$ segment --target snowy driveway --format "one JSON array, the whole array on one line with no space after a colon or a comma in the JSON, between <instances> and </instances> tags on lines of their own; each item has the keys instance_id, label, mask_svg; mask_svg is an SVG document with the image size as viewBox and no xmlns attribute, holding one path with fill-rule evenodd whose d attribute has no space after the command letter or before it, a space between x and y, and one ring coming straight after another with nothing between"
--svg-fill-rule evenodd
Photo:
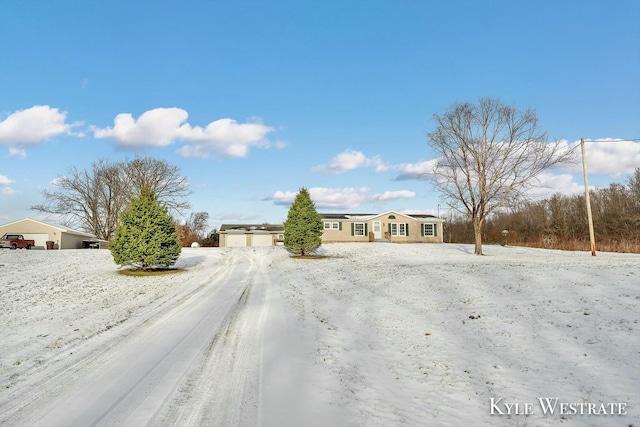
<instances>
[{"instance_id":1,"label":"snowy driveway","mask_svg":"<svg viewBox=\"0 0 640 427\"><path fill-rule=\"evenodd\" d=\"M599 426L640 425L640 255L600 253L595 258L583 253L488 245L485 257L472 256L472 245L400 245L379 243L324 245L325 259L293 260L281 248L185 248L179 262L185 273L149 278L118 276L108 251L3 251L0 260L0 425L15 426L258 426L262 427L335 426ZM540 400L584 408L625 408L625 414L585 414L548 412ZM517 403L520 413L506 413Z\"/></svg>"},{"instance_id":2,"label":"snowy driveway","mask_svg":"<svg viewBox=\"0 0 640 427\"><path fill-rule=\"evenodd\" d=\"M194 261L196 274L188 273L162 277L161 281L188 279L170 298L161 298L120 324L107 329L91 339L78 341L65 348L65 354L54 354L45 369L38 369L38 365L23 374L26 378L16 375L17 383L3 392L0 402L0 424L62 426L119 425L135 426L152 425L256 425L263 324L268 306L265 301L269 287L264 262L266 254L232 251ZM114 276L111 281L149 281L157 278L126 278ZM64 307L57 307L61 314L66 315ZM33 324L34 334L39 325ZM27 255L18 251L17 256Z\"/></svg>"}]
</instances>

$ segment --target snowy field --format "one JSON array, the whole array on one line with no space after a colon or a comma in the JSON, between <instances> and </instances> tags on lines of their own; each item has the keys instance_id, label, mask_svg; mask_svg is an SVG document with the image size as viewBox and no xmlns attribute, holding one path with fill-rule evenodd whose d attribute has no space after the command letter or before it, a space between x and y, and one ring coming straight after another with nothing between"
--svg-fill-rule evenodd
<instances>
[{"instance_id":1,"label":"snowy field","mask_svg":"<svg viewBox=\"0 0 640 427\"><path fill-rule=\"evenodd\" d=\"M185 272L157 277L131 277L119 275L108 250L0 251L0 425L23 426L149 425L154 426L532 426L640 426L640 255L554 251L530 248L485 246L485 257L474 256L472 245L363 243L323 245L323 259L291 259L282 248L185 248L178 264Z\"/></svg>"}]
</instances>

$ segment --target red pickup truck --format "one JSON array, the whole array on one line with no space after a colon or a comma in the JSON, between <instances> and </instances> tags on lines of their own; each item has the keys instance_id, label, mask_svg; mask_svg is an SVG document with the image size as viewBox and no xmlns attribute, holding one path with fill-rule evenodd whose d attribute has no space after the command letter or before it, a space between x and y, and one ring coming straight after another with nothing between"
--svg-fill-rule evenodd
<instances>
[{"instance_id":1,"label":"red pickup truck","mask_svg":"<svg viewBox=\"0 0 640 427\"><path fill-rule=\"evenodd\" d=\"M5 234L0 240L0 248L4 248L15 249L19 248L30 249L35 245L35 240L25 240L23 235L15 234Z\"/></svg>"}]
</instances>

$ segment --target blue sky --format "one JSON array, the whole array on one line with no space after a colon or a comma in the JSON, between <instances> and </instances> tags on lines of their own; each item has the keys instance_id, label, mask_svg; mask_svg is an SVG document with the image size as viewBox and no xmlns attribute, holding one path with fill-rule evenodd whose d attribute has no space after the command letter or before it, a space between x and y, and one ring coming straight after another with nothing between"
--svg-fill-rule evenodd
<instances>
[{"instance_id":1,"label":"blue sky","mask_svg":"<svg viewBox=\"0 0 640 427\"><path fill-rule=\"evenodd\" d=\"M414 178L434 156L426 146L426 133L434 130L433 113L442 112L455 102L474 102L481 97L495 97L518 108L535 110L550 139L563 139L573 146L582 138L605 141L586 143L591 186L624 183L640 159L640 124L640 4L637 0L585 1L304 1L118 1L100 2L3 0L0 18L0 223L27 217L45 218L29 208L42 201L40 192L71 167L87 168L100 158L122 159L136 155L151 156L179 166L190 182L192 210L209 212L211 227L234 222L282 222L299 187L308 187L319 211L371 213L389 211L438 213L439 195L428 181ZM575 193L583 186L581 165L555 170L545 177L546 193Z\"/></svg>"}]
</instances>

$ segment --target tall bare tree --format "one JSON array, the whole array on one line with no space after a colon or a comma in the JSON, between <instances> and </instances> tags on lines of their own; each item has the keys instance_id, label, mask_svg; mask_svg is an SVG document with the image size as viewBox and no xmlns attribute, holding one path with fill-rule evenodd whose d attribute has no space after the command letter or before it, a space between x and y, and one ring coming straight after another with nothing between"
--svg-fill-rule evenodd
<instances>
[{"instance_id":1,"label":"tall bare tree","mask_svg":"<svg viewBox=\"0 0 640 427\"><path fill-rule=\"evenodd\" d=\"M133 159L122 162L122 166L132 192L128 198L138 197L142 188L147 188L155 194L161 204L167 207L171 213L180 214L191 206L184 198L190 193L188 179L181 175L179 167L170 164L165 161L149 157L136 157Z\"/></svg>"},{"instance_id":2,"label":"tall bare tree","mask_svg":"<svg viewBox=\"0 0 640 427\"><path fill-rule=\"evenodd\" d=\"M522 200L529 189L539 184L539 175L557 164L569 160L570 154L560 142L546 143L546 134L538 129L538 116L531 110L521 111L491 98L482 98L477 104L465 103L455 103L443 114L433 114L437 126L434 132L428 134L428 144L439 156L431 177L442 193L442 197L451 208L469 216L473 224L475 240L475 254L482 255L482 229L485 219L497 208Z\"/></svg>"},{"instance_id":3,"label":"tall bare tree","mask_svg":"<svg viewBox=\"0 0 640 427\"><path fill-rule=\"evenodd\" d=\"M180 175L179 169L162 160L147 157L143 158L136 157L132 160L113 162L107 159L102 159L92 164L91 168L80 170L74 166L69 169L67 175L56 178L53 183L55 190L43 190L42 195L44 200L41 204L30 207L34 210L61 217L65 225L94 234L100 239L111 240L119 223L119 215L128 205L130 200L139 196L142 189L147 188L155 192L159 202L175 213L179 213L190 206L185 199L190 192L187 179Z\"/></svg>"}]
</instances>

